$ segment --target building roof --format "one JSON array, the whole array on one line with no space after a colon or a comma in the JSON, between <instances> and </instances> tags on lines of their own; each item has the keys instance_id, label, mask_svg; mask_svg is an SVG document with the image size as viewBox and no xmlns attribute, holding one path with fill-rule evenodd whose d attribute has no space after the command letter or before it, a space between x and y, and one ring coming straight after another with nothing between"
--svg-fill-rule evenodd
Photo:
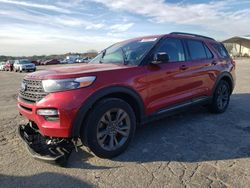
<instances>
[{"instance_id":1,"label":"building roof","mask_svg":"<svg viewBox=\"0 0 250 188\"><path fill-rule=\"evenodd\" d=\"M230 38L221 42L225 43L236 43L243 46L247 48L250 48L250 35L246 36L238 36Z\"/></svg>"}]
</instances>

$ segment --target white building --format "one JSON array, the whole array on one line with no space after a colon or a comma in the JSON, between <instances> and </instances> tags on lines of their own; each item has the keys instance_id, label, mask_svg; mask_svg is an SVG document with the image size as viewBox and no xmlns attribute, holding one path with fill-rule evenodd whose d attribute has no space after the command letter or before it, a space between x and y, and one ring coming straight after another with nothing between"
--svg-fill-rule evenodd
<instances>
[{"instance_id":1,"label":"white building","mask_svg":"<svg viewBox=\"0 0 250 188\"><path fill-rule=\"evenodd\" d=\"M246 56L250 57L250 34L249 36L237 37L233 37L229 39L223 41L224 45L225 45L229 52L232 56Z\"/></svg>"}]
</instances>

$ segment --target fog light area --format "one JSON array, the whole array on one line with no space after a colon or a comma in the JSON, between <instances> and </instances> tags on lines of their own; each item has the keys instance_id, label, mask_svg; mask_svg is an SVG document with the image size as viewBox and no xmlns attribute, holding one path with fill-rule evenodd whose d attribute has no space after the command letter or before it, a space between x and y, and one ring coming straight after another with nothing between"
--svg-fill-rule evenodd
<instances>
[{"instance_id":1,"label":"fog light area","mask_svg":"<svg viewBox=\"0 0 250 188\"><path fill-rule=\"evenodd\" d=\"M43 116L58 116L59 114L58 110L54 109L39 109L38 111L37 109L37 114Z\"/></svg>"}]
</instances>

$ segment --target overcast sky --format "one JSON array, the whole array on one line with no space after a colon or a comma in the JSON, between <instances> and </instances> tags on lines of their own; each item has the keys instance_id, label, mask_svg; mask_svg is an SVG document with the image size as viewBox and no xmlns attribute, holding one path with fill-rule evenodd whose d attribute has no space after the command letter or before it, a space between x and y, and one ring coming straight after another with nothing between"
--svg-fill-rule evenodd
<instances>
[{"instance_id":1,"label":"overcast sky","mask_svg":"<svg viewBox=\"0 0 250 188\"><path fill-rule=\"evenodd\" d=\"M145 35L168 33L174 31L191 32L210 36L220 40L229 37L237 35L250 35L250 0L226 0L222 1L198 0L183 0L181 1L175 0L74 0L7 0L0 0L0 55L26 55L59 54L69 52L82 52L92 49L100 50L110 45L115 42L133 37Z\"/></svg>"}]
</instances>

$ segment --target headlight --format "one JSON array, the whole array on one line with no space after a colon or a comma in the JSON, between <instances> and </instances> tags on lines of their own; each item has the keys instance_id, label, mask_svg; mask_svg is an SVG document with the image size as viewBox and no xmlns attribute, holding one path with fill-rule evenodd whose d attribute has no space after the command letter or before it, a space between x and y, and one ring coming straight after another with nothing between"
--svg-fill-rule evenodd
<instances>
[{"instance_id":1,"label":"headlight","mask_svg":"<svg viewBox=\"0 0 250 188\"><path fill-rule=\"evenodd\" d=\"M42 83L44 90L49 93L50 92L57 92L59 91L70 90L85 87L89 86L95 81L96 77L94 76L86 76L88 77L83 77L71 79L53 80L43 80Z\"/></svg>"}]
</instances>

